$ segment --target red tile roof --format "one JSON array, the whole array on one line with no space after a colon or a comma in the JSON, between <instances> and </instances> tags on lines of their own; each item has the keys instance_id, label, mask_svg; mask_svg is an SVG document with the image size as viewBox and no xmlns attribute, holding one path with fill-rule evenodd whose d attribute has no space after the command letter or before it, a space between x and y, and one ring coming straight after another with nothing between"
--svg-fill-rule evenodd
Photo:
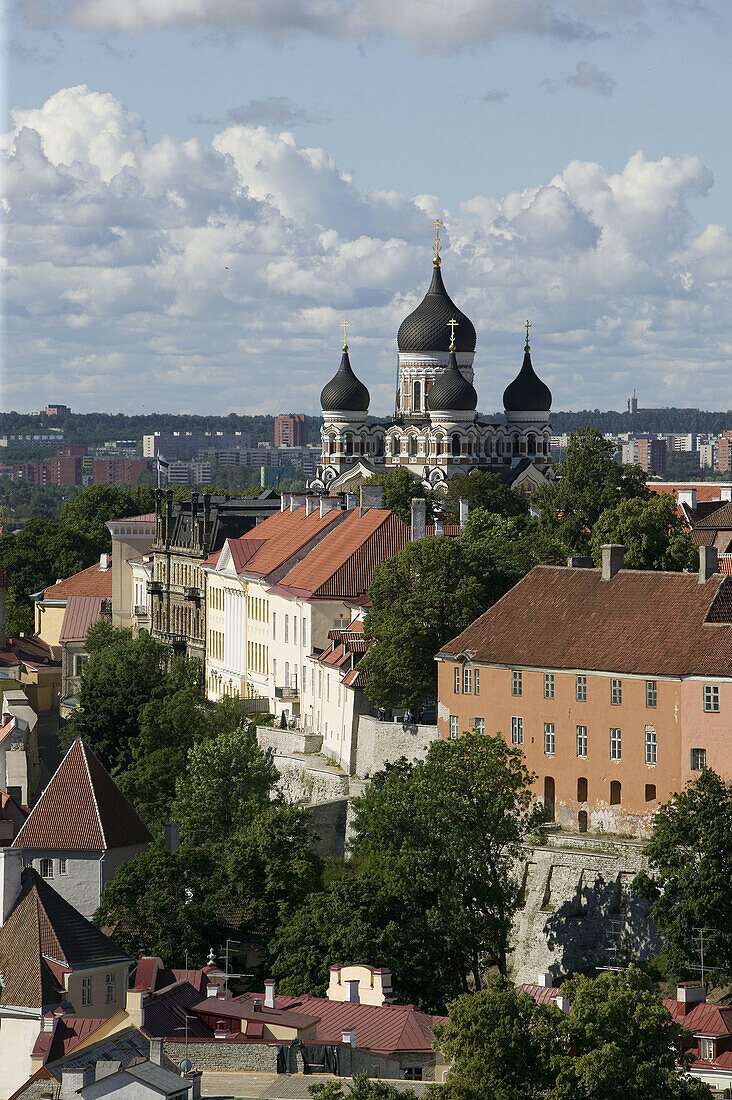
<instances>
[{"instance_id":1,"label":"red tile roof","mask_svg":"<svg viewBox=\"0 0 732 1100\"><path fill-rule=\"evenodd\" d=\"M316 1042L326 1044L341 1044L343 1029L355 1028L357 1047L380 1053L431 1051L433 1047L432 1027L447 1021L447 1017L428 1015L417 1010L411 1005L388 1005L374 1006L361 1003L341 1002L308 996L277 996L274 1002L278 1010L301 1013L319 1019L316 1028ZM234 1001L252 1003L255 996L263 999L263 994L248 993Z\"/></svg>"},{"instance_id":2,"label":"red tile roof","mask_svg":"<svg viewBox=\"0 0 732 1100\"><path fill-rule=\"evenodd\" d=\"M356 508L347 513L345 520L284 576L278 586L279 591L310 597L331 598L353 598L364 594L370 585L376 566L388 558L395 556L410 540L410 528L391 511L382 509L369 509L361 516L360 509Z\"/></svg>"},{"instance_id":3,"label":"red tile roof","mask_svg":"<svg viewBox=\"0 0 732 1100\"><path fill-rule=\"evenodd\" d=\"M284 565L294 555L306 549L309 544L342 522L347 514L339 509L330 510L321 518L319 511L314 511L308 516L305 506L301 506L292 511L280 512L270 516L256 527L256 538L265 544L247 561L245 572L248 577L267 577Z\"/></svg>"},{"instance_id":4,"label":"red tile roof","mask_svg":"<svg viewBox=\"0 0 732 1100\"><path fill-rule=\"evenodd\" d=\"M59 637L60 643L81 641L85 640L88 628L98 621L101 615L102 598L95 596L69 596L67 601Z\"/></svg>"},{"instance_id":5,"label":"red tile roof","mask_svg":"<svg viewBox=\"0 0 732 1100\"><path fill-rule=\"evenodd\" d=\"M95 596L107 598L112 597L112 569L100 570L99 563L95 564L66 579L46 588L43 595L44 600L61 600L73 595Z\"/></svg>"},{"instance_id":6,"label":"red tile roof","mask_svg":"<svg viewBox=\"0 0 732 1100\"><path fill-rule=\"evenodd\" d=\"M546 986L529 983L525 983L520 986L520 991L528 994L533 998L536 1003L545 1004L553 1004L558 996L562 996L560 987Z\"/></svg>"},{"instance_id":7,"label":"red tile roof","mask_svg":"<svg viewBox=\"0 0 732 1100\"><path fill-rule=\"evenodd\" d=\"M233 567L237 574L241 573L261 547L265 545L266 540L259 538L252 538L244 536L238 539L231 539L227 540L228 545L232 560Z\"/></svg>"},{"instance_id":8,"label":"red tile roof","mask_svg":"<svg viewBox=\"0 0 732 1100\"><path fill-rule=\"evenodd\" d=\"M707 1037L725 1037L732 1036L732 1006L715 1005L704 1002L693 1005L685 1013L686 1005L674 999L664 999L663 1003L677 1023L692 1034Z\"/></svg>"},{"instance_id":9,"label":"red tile roof","mask_svg":"<svg viewBox=\"0 0 732 1100\"><path fill-rule=\"evenodd\" d=\"M82 1018L74 1016L59 1019L52 1033L42 1031L39 1035L33 1054L40 1055L45 1046L44 1062L54 1062L69 1055L97 1031L109 1022L107 1018ZM48 1040L45 1044L43 1040L47 1035Z\"/></svg>"},{"instance_id":10,"label":"red tile roof","mask_svg":"<svg viewBox=\"0 0 732 1100\"><path fill-rule=\"evenodd\" d=\"M697 574L621 570L609 581L603 581L601 570L537 565L500 600L441 650L447 657L468 653L478 662L503 666L579 669L676 676L702 675L729 676L732 672L732 579L715 573L705 584L699 584Z\"/></svg>"},{"instance_id":11,"label":"red tile roof","mask_svg":"<svg viewBox=\"0 0 732 1100\"><path fill-rule=\"evenodd\" d=\"M719 501L721 497L721 489L723 484L727 485L731 483L707 482L660 482L648 481L647 488L654 493L672 493L675 497L679 491L695 489L697 502Z\"/></svg>"},{"instance_id":12,"label":"red tile roof","mask_svg":"<svg viewBox=\"0 0 732 1100\"><path fill-rule=\"evenodd\" d=\"M152 838L147 828L91 750L80 740L76 740L69 750L13 843L15 847L48 851L60 851L88 850L101 852L113 848L150 844Z\"/></svg>"}]
</instances>

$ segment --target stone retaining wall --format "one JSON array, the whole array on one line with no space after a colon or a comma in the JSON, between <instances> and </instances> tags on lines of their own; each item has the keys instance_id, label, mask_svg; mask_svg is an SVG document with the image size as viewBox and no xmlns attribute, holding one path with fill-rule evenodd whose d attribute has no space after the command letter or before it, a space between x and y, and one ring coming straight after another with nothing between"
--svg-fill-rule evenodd
<instances>
[{"instance_id":1,"label":"stone retaining wall","mask_svg":"<svg viewBox=\"0 0 732 1100\"><path fill-rule=\"evenodd\" d=\"M355 767L356 775L363 778L373 775L377 771L382 770L387 762L393 762L403 756L409 760L425 758L430 743L440 737L437 726L411 724L405 730L400 722L388 722L366 715L360 715L357 734L356 763Z\"/></svg>"},{"instance_id":2,"label":"stone retaining wall","mask_svg":"<svg viewBox=\"0 0 732 1100\"><path fill-rule=\"evenodd\" d=\"M248 1071L277 1073L277 1044L258 1044L230 1042L224 1040L194 1041L188 1040L187 1052L195 1070L238 1071ZM163 1051L177 1066L185 1055L186 1046L184 1038L178 1041L166 1039L163 1045Z\"/></svg>"},{"instance_id":3,"label":"stone retaining wall","mask_svg":"<svg viewBox=\"0 0 732 1100\"><path fill-rule=\"evenodd\" d=\"M278 727L258 726L256 730L258 743L262 751L266 752L268 748L272 748L276 754L290 755L296 753L319 753L322 747L322 736L298 730L286 730Z\"/></svg>"}]
</instances>

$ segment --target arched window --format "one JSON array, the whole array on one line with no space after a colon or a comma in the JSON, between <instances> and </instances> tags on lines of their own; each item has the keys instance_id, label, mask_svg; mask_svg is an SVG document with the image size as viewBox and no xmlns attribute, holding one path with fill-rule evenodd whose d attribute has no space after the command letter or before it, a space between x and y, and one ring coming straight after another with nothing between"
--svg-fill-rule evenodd
<instances>
[{"instance_id":1,"label":"arched window","mask_svg":"<svg viewBox=\"0 0 732 1100\"><path fill-rule=\"evenodd\" d=\"M528 454L532 455L536 454L536 439L533 434L529 434L528 439Z\"/></svg>"},{"instance_id":2,"label":"arched window","mask_svg":"<svg viewBox=\"0 0 732 1100\"><path fill-rule=\"evenodd\" d=\"M367 454L369 449L366 433L362 433L360 439L360 448L361 454Z\"/></svg>"},{"instance_id":3,"label":"arched window","mask_svg":"<svg viewBox=\"0 0 732 1100\"><path fill-rule=\"evenodd\" d=\"M392 455L397 457L400 453L401 449L401 443L400 439L396 434L392 438Z\"/></svg>"},{"instance_id":4,"label":"arched window","mask_svg":"<svg viewBox=\"0 0 732 1100\"><path fill-rule=\"evenodd\" d=\"M515 433L511 436L512 446L512 453L517 456L520 452L519 434Z\"/></svg>"},{"instance_id":5,"label":"arched window","mask_svg":"<svg viewBox=\"0 0 732 1100\"><path fill-rule=\"evenodd\" d=\"M421 411L422 385L420 381L415 381L413 385L413 410L416 412Z\"/></svg>"},{"instance_id":6,"label":"arched window","mask_svg":"<svg viewBox=\"0 0 732 1100\"><path fill-rule=\"evenodd\" d=\"M418 448L418 440L416 435L409 435L409 457L416 457Z\"/></svg>"},{"instance_id":7,"label":"arched window","mask_svg":"<svg viewBox=\"0 0 732 1100\"><path fill-rule=\"evenodd\" d=\"M384 437L382 434L378 434L375 438L374 445L374 451L375 455L379 457L383 457L384 453Z\"/></svg>"},{"instance_id":8,"label":"arched window","mask_svg":"<svg viewBox=\"0 0 732 1100\"><path fill-rule=\"evenodd\" d=\"M350 433L346 433L344 440L344 450L346 455L353 455L353 437Z\"/></svg>"},{"instance_id":9,"label":"arched window","mask_svg":"<svg viewBox=\"0 0 732 1100\"><path fill-rule=\"evenodd\" d=\"M436 437L436 454L439 456L443 454L444 448L444 438L440 433Z\"/></svg>"},{"instance_id":10,"label":"arched window","mask_svg":"<svg viewBox=\"0 0 732 1100\"><path fill-rule=\"evenodd\" d=\"M452 457L459 457L461 453L461 441L459 433L453 433L451 441Z\"/></svg>"},{"instance_id":11,"label":"arched window","mask_svg":"<svg viewBox=\"0 0 732 1100\"><path fill-rule=\"evenodd\" d=\"M577 802L586 802L588 799L588 781L586 777L579 777L577 780Z\"/></svg>"},{"instance_id":12,"label":"arched window","mask_svg":"<svg viewBox=\"0 0 732 1100\"><path fill-rule=\"evenodd\" d=\"M578 814L578 828L579 832L583 833L587 832L588 828L588 816L587 811L581 810Z\"/></svg>"}]
</instances>

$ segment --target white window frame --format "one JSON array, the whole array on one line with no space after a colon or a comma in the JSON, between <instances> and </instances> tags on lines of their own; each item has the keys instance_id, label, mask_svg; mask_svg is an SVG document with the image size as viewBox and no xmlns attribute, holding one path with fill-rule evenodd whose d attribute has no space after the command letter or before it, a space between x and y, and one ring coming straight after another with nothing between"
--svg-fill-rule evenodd
<instances>
[{"instance_id":1,"label":"white window frame","mask_svg":"<svg viewBox=\"0 0 732 1100\"><path fill-rule=\"evenodd\" d=\"M472 690L472 669L468 666L463 666L463 693L470 694Z\"/></svg>"},{"instance_id":2,"label":"white window frame","mask_svg":"<svg viewBox=\"0 0 732 1100\"><path fill-rule=\"evenodd\" d=\"M700 1061L714 1061L714 1039L709 1037L700 1037Z\"/></svg>"},{"instance_id":3,"label":"white window frame","mask_svg":"<svg viewBox=\"0 0 732 1100\"><path fill-rule=\"evenodd\" d=\"M706 767L706 748L691 748L690 770L694 771L703 771Z\"/></svg>"},{"instance_id":4,"label":"white window frame","mask_svg":"<svg viewBox=\"0 0 732 1100\"><path fill-rule=\"evenodd\" d=\"M473 690L475 695L479 695L480 691L480 672L479 668L474 668L473 673Z\"/></svg>"},{"instance_id":5,"label":"white window frame","mask_svg":"<svg viewBox=\"0 0 732 1100\"><path fill-rule=\"evenodd\" d=\"M461 671L459 666L455 666L454 671L454 694L460 694L461 678Z\"/></svg>"},{"instance_id":6,"label":"white window frame","mask_svg":"<svg viewBox=\"0 0 732 1100\"><path fill-rule=\"evenodd\" d=\"M544 699L555 699L555 678L553 673L544 673Z\"/></svg>"},{"instance_id":7,"label":"white window frame","mask_svg":"<svg viewBox=\"0 0 732 1100\"><path fill-rule=\"evenodd\" d=\"M550 722L544 722L544 751L545 755L552 756L555 754L555 724Z\"/></svg>"},{"instance_id":8,"label":"white window frame","mask_svg":"<svg viewBox=\"0 0 732 1100\"><path fill-rule=\"evenodd\" d=\"M459 739L460 725L459 717L451 715L449 720L450 734L450 739L455 740Z\"/></svg>"},{"instance_id":9,"label":"white window frame","mask_svg":"<svg viewBox=\"0 0 732 1100\"><path fill-rule=\"evenodd\" d=\"M87 1007L93 1003L93 981L92 977L82 977L82 984L81 992L82 998L82 1006Z\"/></svg>"},{"instance_id":10,"label":"white window frame","mask_svg":"<svg viewBox=\"0 0 732 1100\"><path fill-rule=\"evenodd\" d=\"M656 680L648 680L646 683L646 708L656 708L658 701L658 688Z\"/></svg>"},{"instance_id":11,"label":"white window frame","mask_svg":"<svg viewBox=\"0 0 732 1100\"><path fill-rule=\"evenodd\" d=\"M720 708L719 697L719 687L716 685L711 685L705 684L704 687L703 700L704 698L703 707L704 711L708 713L719 713Z\"/></svg>"},{"instance_id":12,"label":"white window frame","mask_svg":"<svg viewBox=\"0 0 732 1100\"><path fill-rule=\"evenodd\" d=\"M646 765L657 765L657 734L655 728L651 727L647 727L645 731L645 759Z\"/></svg>"},{"instance_id":13,"label":"white window frame","mask_svg":"<svg viewBox=\"0 0 732 1100\"><path fill-rule=\"evenodd\" d=\"M68 874L67 867L67 860L64 856L58 859L58 872L60 876L65 876Z\"/></svg>"},{"instance_id":14,"label":"white window frame","mask_svg":"<svg viewBox=\"0 0 732 1100\"><path fill-rule=\"evenodd\" d=\"M42 879L49 880L54 878L54 863L53 859L45 858L41 858L40 863L39 872Z\"/></svg>"},{"instance_id":15,"label":"white window frame","mask_svg":"<svg viewBox=\"0 0 732 1100\"><path fill-rule=\"evenodd\" d=\"M581 702L587 702L587 675L576 675L575 694L576 701Z\"/></svg>"},{"instance_id":16,"label":"white window frame","mask_svg":"<svg viewBox=\"0 0 732 1100\"><path fill-rule=\"evenodd\" d=\"M622 730L616 727L610 728L610 760L622 760Z\"/></svg>"},{"instance_id":17,"label":"white window frame","mask_svg":"<svg viewBox=\"0 0 732 1100\"><path fill-rule=\"evenodd\" d=\"M285 613L284 618L284 636L283 640L285 644L289 644L289 615Z\"/></svg>"},{"instance_id":18,"label":"white window frame","mask_svg":"<svg viewBox=\"0 0 732 1100\"><path fill-rule=\"evenodd\" d=\"M576 727L576 754L579 759L587 759L588 743L588 726L578 725Z\"/></svg>"},{"instance_id":19,"label":"white window frame","mask_svg":"<svg viewBox=\"0 0 732 1100\"><path fill-rule=\"evenodd\" d=\"M622 705L622 679L614 678L611 681L611 705L616 706Z\"/></svg>"},{"instance_id":20,"label":"white window frame","mask_svg":"<svg viewBox=\"0 0 732 1100\"><path fill-rule=\"evenodd\" d=\"M476 717L474 721L474 728L476 732L484 734L485 732L485 719Z\"/></svg>"},{"instance_id":21,"label":"white window frame","mask_svg":"<svg viewBox=\"0 0 732 1100\"><path fill-rule=\"evenodd\" d=\"M524 734L523 723L523 718L519 716L511 716L511 745L523 745Z\"/></svg>"},{"instance_id":22,"label":"white window frame","mask_svg":"<svg viewBox=\"0 0 732 1100\"><path fill-rule=\"evenodd\" d=\"M511 692L512 696L518 697L522 696L522 672L519 670L512 670Z\"/></svg>"},{"instance_id":23,"label":"white window frame","mask_svg":"<svg viewBox=\"0 0 732 1100\"><path fill-rule=\"evenodd\" d=\"M105 1004L111 1004L115 1003L117 995L117 977L114 972L110 972L105 975Z\"/></svg>"}]
</instances>

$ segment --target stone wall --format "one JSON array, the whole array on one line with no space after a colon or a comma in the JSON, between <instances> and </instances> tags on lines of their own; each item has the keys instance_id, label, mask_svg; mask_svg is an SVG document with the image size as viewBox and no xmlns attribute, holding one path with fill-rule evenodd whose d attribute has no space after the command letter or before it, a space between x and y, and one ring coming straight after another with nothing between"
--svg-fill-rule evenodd
<instances>
[{"instance_id":1,"label":"stone wall","mask_svg":"<svg viewBox=\"0 0 732 1100\"><path fill-rule=\"evenodd\" d=\"M437 726L410 724L405 730L400 722L388 722L366 715L360 715L357 735L356 764L356 775L363 778L369 777L384 767L387 762L393 762L403 756L409 760L425 758L430 743L440 737Z\"/></svg>"},{"instance_id":2,"label":"stone wall","mask_svg":"<svg viewBox=\"0 0 732 1100\"><path fill-rule=\"evenodd\" d=\"M601 966L624 965L632 959L643 960L657 954L661 946L656 930L648 918L648 904L630 889L635 874L647 868L642 843L606 838L550 834L546 844L528 849L523 867L523 906L516 915L512 932L513 979L517 982L535 982L539 972L550 972L555 979L575 970L583 971Z\"/></svg>"},{"instance_id":3,"label":"stone wall","mask_svg":"<svg viewBox=\"0 0 732 1100\"><path fill-rule=\"evenodd\" d=\"M292 756L276 755L273 761L280 774L277 788L287 802L308 804L328 802L348 796L349 786L348 776L339 769L329 765L321 756Z\"/></svg>"},{"instance_id":4,"label":"stone wall","mask_svg":"<svg viewBox=\"0 0 732 1100\"><path fill-rule=\"evenodd\" d=\"M287 730L277 727L257 726L257 742L264 753L270 748L278 755L289 755L297 753L311 754L320 752L323 740L322 736L298 730Z\"/></svg>"},{"instance_id":5,"label":"stone wall","mask_svg":"<svg viewBox=\"0 0 732 1100\"><path fill-rule=\"evenodd\" d=\"M277 1044L256 1044L229 1042L225 1040L193 1041L189 1040L187 1047L188 1056L196 1070L207 1071L248 1071L277 1073ZM184 1056L186 1048L185 1039L175 1040L165 1039L162 1051L177 1065Z\"/></svg>"},{"instance_id":6,"label":"stone wall","mask_svg":"<svg viewBox=\"0 0 732 1100\"><path fill-rule=\"evenodd\" d=\"M312 847L316 854L323 858L332 857L342 858L345 853L345 842L349 805L349 799L342 798L327 802L319 803L307 807L310 815L308 829L313 839Z\"/></svg>"}]
</instances>

